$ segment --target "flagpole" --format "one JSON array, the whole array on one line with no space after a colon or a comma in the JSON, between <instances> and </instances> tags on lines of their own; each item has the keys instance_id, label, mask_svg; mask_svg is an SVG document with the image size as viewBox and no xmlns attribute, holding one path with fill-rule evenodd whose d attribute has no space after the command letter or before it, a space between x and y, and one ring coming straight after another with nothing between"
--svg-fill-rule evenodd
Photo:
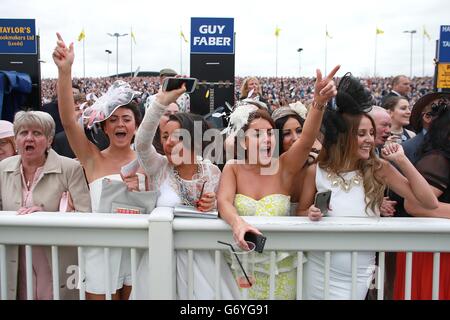
<instances>
[{"instance_id":1,"label":"flagpole","mask_svg":"<svg viewBox=\"0 0 450 320\"><path fill-rule=\"evenodd\" d=\"M131 56L131 60L130 73L130 77L132 77L133 73L133 35L132 26L130 29L130 40Z\"/></svg>"},{"instance_id":2,"label":"flagpole","mask_svg":"<svg viewBox=\"0 0 450 320\"><path fill-rule=\"evenodd\" d=\"M327 72L327 37L328 39L327 24L326 27L325 42L325 62L324 73L326 76Z\"/></svg>"},{"instance_id":3,"label":"flagpole","mask_svg":"<svg viewBox=\"0 0 450 320\"><path fill-rule=\"evenodd\" d=\"M374 65L374 77L376 77L376 70L377 54L377 43L378 33L376 30L375 45L375 50Z\"/></svg>"},{"instance_id":4,"label":"flagpole","mask_svg":"<svg viewBox=\"0 0 450 320\"><path fill-rule=\"evenodd\" d=\"M423 50L422 55L422 77L426 76L425 75L425 29L424 27L423 34L423 45L422 52Z\"/></svg>"},{"instance_id":5,"label":"flagpole","mask_svg":"<svg viewBox=\"0 0 450 320\"><path fill-rule=\"evenodd\" d=\"M180 72L181 76L183 74L182 67L182 41L183 41L181 33L182 32L181 25L180 28L180 36L179 34L180 40Z\"/></svg>"},{"instance_id":6,"label":"flagpole","mask_svg":"<svg viewBox=\"0 0 450 320\"><path fill-rule=\"evenodd\" d=\"M277 79L278 67L278 36L276 36L276 77Z\"/></svg>"},{"instance_id":7,"label":"flagpole","mask_svg":"<svg viewBox=\"0 0 450 320\"><path fill-rule=\"evenodd\" d=\"M83 78L85 78L85 38L83 38Z\"/></svg>"}]
</instances>

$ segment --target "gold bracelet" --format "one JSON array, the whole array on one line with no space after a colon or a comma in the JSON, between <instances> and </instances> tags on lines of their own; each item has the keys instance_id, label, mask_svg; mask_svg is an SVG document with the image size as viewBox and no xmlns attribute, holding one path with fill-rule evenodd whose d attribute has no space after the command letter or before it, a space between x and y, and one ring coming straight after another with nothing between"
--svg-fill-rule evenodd
<instances>
[{"instance_id":1,"label":"gold bracelet","mask_svg":"<svg viewBox=\"0 0 450 320\"><path fill-rule=\"evenodd\" d=\"M320 105L316 102L314 101L312 105L312 107L320 111L323 111L326 105L326 103L322 105Z\"/></svg>"}]
</instances>

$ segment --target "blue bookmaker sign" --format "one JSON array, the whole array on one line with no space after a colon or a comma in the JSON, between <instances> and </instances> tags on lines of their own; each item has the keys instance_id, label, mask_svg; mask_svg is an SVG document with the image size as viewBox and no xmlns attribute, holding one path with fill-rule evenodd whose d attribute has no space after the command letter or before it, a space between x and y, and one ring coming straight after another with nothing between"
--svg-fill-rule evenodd
<instances>
[{"instance_id":1,"label":"blue bookmaker sign","mask_svg":"<svg viewBox=\"0 0 450 320\"><path fill-rule=\"evenodd\" d=\"M234 54L234 18L192 18L191 20L191 53L212 54Z\"/></svg>"},{"instance_id":2,"label":"blue bookmaker sign","mask_svg":"<svg viewBox=\"0 0 450 320\"><path fill-rule=\"evenodd\" d=\"M0 54L37 54L35 19L0 19Z\"/></svg>"},{"instance_id":3,"label":"blue bookmaker sign","mask_svg":"<svg viewBox=\"0 0 450 320\"><path fill-rule=\"evenodd\" d=\"M450 63L450 25L442 25L440 30L439 49L439 55L438 59L440 63Z\"/></svg>"}]
</instances>

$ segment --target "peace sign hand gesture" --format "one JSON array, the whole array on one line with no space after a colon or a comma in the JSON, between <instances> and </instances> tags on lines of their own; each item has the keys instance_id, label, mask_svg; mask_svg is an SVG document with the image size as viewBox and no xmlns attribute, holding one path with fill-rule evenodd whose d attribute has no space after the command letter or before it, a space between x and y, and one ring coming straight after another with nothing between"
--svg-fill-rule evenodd
<instances>
[{"instance_id":1,"label":"peace sign hand gesture","mask_svg":"<svg viewBox=\"0 0 450 320\"><path fill-rule=\"evenodd\" d=\"M337 72L340 68L340 65L338 65L324 78L322 78L322 73L318 68L316 71L317 76L315 84L314 97L315 102L320 106L325 105L332 97L336 96L337 92L336 86L333 80L333 78Z\"/></svg>"},{"instance_id":2,"label":"peace sign hand gesture","mask_svg":"<svg viewBox=\"0 0 450 320\"><path fill-rule=\"evenodd\" d=\"M60 71L66 71L70 70L74 60L74 52L73 43L71 43L68 49L64 41L59 33L56 33L58 39L57 41L57 45L54 50L52 56L55 63Z\"/></svg>"}]
</instances>

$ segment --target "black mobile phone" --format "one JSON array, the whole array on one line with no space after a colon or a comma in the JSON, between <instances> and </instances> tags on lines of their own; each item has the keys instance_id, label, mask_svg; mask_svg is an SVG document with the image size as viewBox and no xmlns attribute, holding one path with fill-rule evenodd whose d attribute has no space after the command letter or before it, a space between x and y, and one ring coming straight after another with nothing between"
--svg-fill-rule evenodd
<instances>
[{"instance_id":1,"label":"black mobile phone","mask_svg":"<svg viewBox=\"0 0 450 320\"><path fill-rule=\"evenodd\" d=\"M184 83L186 87L186 93L191 93L195 90L197 83L197 79L195 78L184 78L168 77L163 80L162 89L164 91L169 91L181 88L182 84Z\"/></svg>"},{"instance_id":2,"label":"black mobile phone","mask_svg":"<svg viewBox=\"0 0 450 320\"><path fill-rule=\"evenodd\" d=\"M315 196L314 206L320 209L323 215L326 215L328 212L331 196L331 190L329 190L322 192L318 192Z\"/></svg>"},{"instance_id":3,"label":"black mobile phone","mask_svg":"<svg viewBox=\"0 0 450 320\"><path fill-rule=\"evenodd\" d=\"M244 235L244 240L251 242L255 244L255 251L259 253L261 253L263 252L266 240L266 237L262 235L257 234L250 232L246 232L245 237Z\"/></svg>"}]
</instances>

